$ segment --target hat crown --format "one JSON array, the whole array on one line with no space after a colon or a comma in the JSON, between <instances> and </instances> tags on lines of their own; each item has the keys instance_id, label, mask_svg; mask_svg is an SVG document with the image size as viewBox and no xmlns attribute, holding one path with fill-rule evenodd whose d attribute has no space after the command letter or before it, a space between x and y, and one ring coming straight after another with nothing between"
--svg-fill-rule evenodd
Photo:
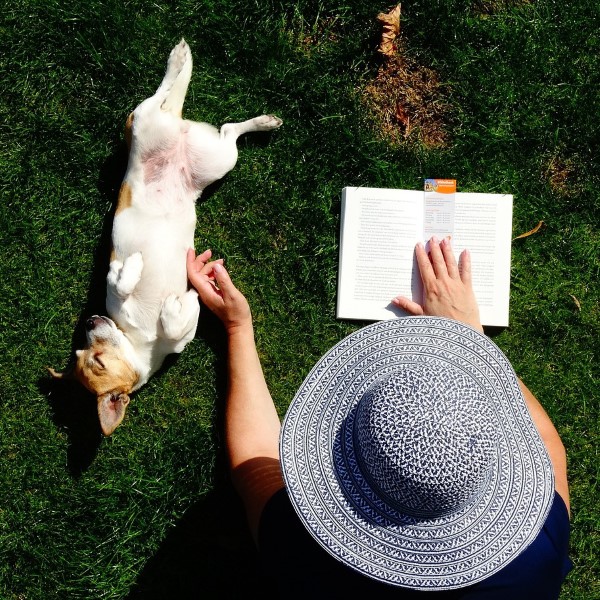
<instances>
[{"instance_id":1,"label":"hat crown","mask_svg":"<svg viewBox=\"0 0 600 600\"><path fill-rule=\"evenodd\" d=\"M496 463L497 431L493 413L483 392L463 372L449 366L445 368L411 364L398 366L395 371L371 385L359 401L354 426L355 450L359 465L365 477L381 497L398 511L420 518L435 518L453 513L479 498L485 491Z\"/></svg>"}]
</instances>

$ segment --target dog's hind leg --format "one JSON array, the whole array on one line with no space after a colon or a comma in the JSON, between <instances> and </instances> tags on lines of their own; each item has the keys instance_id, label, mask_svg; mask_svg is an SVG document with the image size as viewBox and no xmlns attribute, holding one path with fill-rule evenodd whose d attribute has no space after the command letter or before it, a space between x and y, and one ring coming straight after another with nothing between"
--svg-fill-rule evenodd
<instances>
[{"instance_id":1,"label":"dog's hind leg","mask_svg":"<svg viewBox=\"0 0 600 600\"><path fill-rule=\"evenodd\" d=\"M174 47L170 54L167 64L167 69L164 78L156 92L154 97L160 102L160 108L164 111L169 112L176 116L181 117L184 102L191 76L193 63L190 48L183 38L180 43Z\"/></svg>"},{"instance_id":2,"label":"dog's hind leg","mask_svg":"<svg viewBox=\"0 0 600 600\"><path fill-rule=\"evenodd\" d=\"M235 166L238 157L237 140L240 135L250 132L265 131L273 130L281 126L282 122L278 117L271 115L263 115L246 121L237 123L227 123L223 125L218 133L213 127L205 124L189 122L188 139L188 147L189 167L193 183L198 194L207 186L221 178ZM207 140L213 139L213 143L208 144ZM218 136L216 140L212 136Z\"/></svg>"},{"instance_id":3,"label":"dog's hind leg","mask_svg":"<svg viewBox=\"0 0 600 600\"><path fill-rule=\"evenodd\" d=\"M220 130L221 138L235 141L240 135L251 132L268 131L278 128L282 125L282 120L273 115L262 115L243 122L235 123L227 123L222 126Z\"/></svg>"}]
</instances>

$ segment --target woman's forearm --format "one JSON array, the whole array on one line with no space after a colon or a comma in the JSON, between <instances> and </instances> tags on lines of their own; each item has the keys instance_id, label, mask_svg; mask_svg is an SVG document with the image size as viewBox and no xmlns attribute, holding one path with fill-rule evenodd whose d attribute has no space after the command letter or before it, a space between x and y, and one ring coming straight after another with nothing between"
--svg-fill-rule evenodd
<instances>
[{"instance_id":1,"label":"woman's forearm","mask_svg":"<svg viewBox=\"0 0 600 600\"><path fill-rule=\"evenodd\" d=\"M231 467L235 468L246 460L258 456L273 458L279 458L278 448L280 425L280 420L265 380L255 344L252 323L238 327L228 333L228 363L229 379L226 410L226 435Z\"/></svg>"}]
</instances>

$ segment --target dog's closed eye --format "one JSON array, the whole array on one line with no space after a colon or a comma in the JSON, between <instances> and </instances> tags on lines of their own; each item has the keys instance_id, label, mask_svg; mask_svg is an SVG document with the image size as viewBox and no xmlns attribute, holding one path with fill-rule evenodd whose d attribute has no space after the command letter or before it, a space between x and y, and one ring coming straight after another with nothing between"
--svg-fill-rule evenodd
<instances>
[{"instance_id":1,"label":"dog's closed eye","mask_svg":"<svg viewBox=\"0 0 600 600\"><path fill-rule=\"evenodd\" d=\"M93 358L96 363L101 369L105 369L105 365L101 358L99 357L101 356L100 353L96 353Z\"/></svg>"}]
</instances>

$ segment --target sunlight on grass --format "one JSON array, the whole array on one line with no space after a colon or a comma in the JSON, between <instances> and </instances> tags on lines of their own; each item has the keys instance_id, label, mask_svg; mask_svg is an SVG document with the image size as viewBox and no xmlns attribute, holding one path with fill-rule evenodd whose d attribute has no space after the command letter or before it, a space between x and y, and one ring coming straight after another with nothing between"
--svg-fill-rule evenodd
<instances>
[{"instance_id":1,"label":"sunlight on grass","mask_svg":"<svg viewBox=\"0 0 600 600\"><path fill-rule=\"evenodd\" d=\"M223 450L224 341L218 324L204 311L196 340L133 398L124 423L109 440L99 437L93 399L66 384L50 384L45 367L65 368L81 335L81 321L91 309L103 311L106 238L126 159L122 138L124 119L160 82L170 48L185 36L195 57L184 116L216 124L273 112L285 121L280 131L241 139L237 167L199 202L196 246L225 259L235 281L251 302L260 356L277 408L282 416L301 381L325 350L362 324L335 321L341 188L347 184L422 189L423 177L456 177L460 191L502 192L514 194L514 236L545 223L536 233L513 242L510 328L492 335L553 418L568 451L572 499L572 558L575 565L560 598L581 600L600 597L600 496L598 492L600 267L598 228L600 173L596 154L600 143L600 11L594 2L483 0L403 3L400 52L385 65L379 56L377 14L390 6L359 2L240 3L236 0L159 2L25 0L7 7L0 22L1 124L0 241L2 245L0 311L2 411L0 415L0 597L8 600L62 598L238 598L263 589L256 555L226 471Z\"/></svg>"}]
</instances>

